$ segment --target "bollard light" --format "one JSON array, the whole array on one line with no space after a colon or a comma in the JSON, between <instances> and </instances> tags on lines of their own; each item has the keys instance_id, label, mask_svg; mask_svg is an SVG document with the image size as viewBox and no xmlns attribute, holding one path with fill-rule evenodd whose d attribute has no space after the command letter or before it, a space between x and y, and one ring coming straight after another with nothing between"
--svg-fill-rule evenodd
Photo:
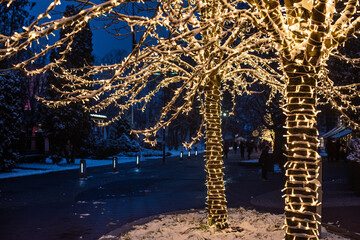
<instances>
[{"instance_id":1,"label":"bollard light","mask_svg":"<svg viewBox=\"0 0 360 240\"><path fill-rule=\"evenodd\" d=\"M139 170L140 166L140 155L137 155L136 158L136 166Z\"/></svg>"},{"instance_id":2,"label":"bollard light","mask_svg":"<svg viewBox=\"0 0 360 240\"><path fill-rule=\"evenodd\" d=\"M113 157L112 168L113 166L113 172L118 172L118 158L117 157Z\"/></svg>"},{"instance_id":3,"label":"bollard light","mask_svg":"<svg viewBox=\"0 0 360 240\"><path fill-rule=\"evenodd\" d=\"M198 150L195 150L195 157L199 156L198 155Z\"/></svg>"},{"instance_id":4,"label":"bollard light","mask_svg":"<svg viewBox=\"0 0 360 240\"><path fill-rule=\"evenodd\" d=\"M189 150L188 153L188 158L191 158L191 150Z\"/></svg>"},{"instance_id":5,"label":"bollard light","mask_svg":"<svg viewBox=\"0 0 360 240\"><path fill-rule=\"evenodd\" d=\"M80 159L80 170L79 174L81 179L85 179L87 177L86 172L86 160L82 159L81 161Z\"/></svg>"},{"instance_id":6,"label":"bollard light","mask_svg":"<svg viewBox=\"0 0 360 240\"><path fill-rule=\"evenodd\" d=\"M180 154L180 160L183 160L183 151L181 151Z\"/></svg>"}]
</instances>

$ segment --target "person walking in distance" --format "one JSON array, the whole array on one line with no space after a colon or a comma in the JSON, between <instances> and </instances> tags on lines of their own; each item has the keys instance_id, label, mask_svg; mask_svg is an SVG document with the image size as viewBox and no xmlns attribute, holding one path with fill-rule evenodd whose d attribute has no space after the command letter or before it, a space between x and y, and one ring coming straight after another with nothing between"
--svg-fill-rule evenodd
<instances>
[{"instance_id":1,"label":"person walking in distance","mask_svg":"<svg viewBox=\"0 0 360 240\"><path fill-rule=\"evenodd\" d=\"M253 152L253 143L249 141L248 143L247 141L247 148L248 158L250 161L252 150Z\"/></svg>"},{"instance_id":2,"label":"person walking in distance","mask_svg":"<svg viewBox=\"0 0 360 240\"><path fill-rule=\"evenodd\" d=\"M243 142L241 142L240 145L241 159L244 160L245 150L245 143Z\"/></svg>"},{"instance_id":3,"label":"person walking in distance","mask_svg":"<svg viewBox=\"0 0 360 240\"><path fill-rule=\"evenodd\" d=\"M233 146L234 153L236 154L238 146L236 141L234 141Z\"/></svg>"},{"instance_id":4,"label":"person walking in distance","mask_svg":"<svg viewBox=\"0 0 360 240\"><path fill-rule=\"evenodd\" d=\"M262 170L262 178L263 180L267 180L267 172L269 165L269 151L270 147L269 146L265 146L263 149L259 159L259 162L261 166Z\"/></svg>"},{"instance_id":5,"label":"person walking in distance","mask_svg":"<svg viewBox=\"0 0 360 240\"><path fill-rule=\"evenodd\" d=\"M226 159L228 159L229 145L227 142L224 142L223 146L224 150L224 154Z\"/></svg>"}]
</instances>

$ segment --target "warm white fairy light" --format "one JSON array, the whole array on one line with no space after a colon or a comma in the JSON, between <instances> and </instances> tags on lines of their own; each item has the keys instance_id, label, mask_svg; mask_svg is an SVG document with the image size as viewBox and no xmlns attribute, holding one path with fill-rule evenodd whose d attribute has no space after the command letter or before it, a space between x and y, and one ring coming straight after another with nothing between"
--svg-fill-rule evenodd
<instances>
[{"instance_id":1,"label":"warm white fairy light","mask_svg":"<svg viewBox=\"0 0 360 240\"><path fill-rule=\"evenodd\" d=\"M286 239L318 239L321 217L318 213L318 208L321 204L319 197L321 186L319 179L319 163L321 159L317 152L319 144L316 122L318 95L322 95L330 103L345 115L344 109L356 110L360 107L353 106L350 95L343 94L347 91L351 94L355 93L359 94L359 86L355 84L346 86L336 87L327 76L326 62L331 54L336 56L338 46L343 44L347 38L359 30L359 17L354 15L358 4L358 0L350 0L345 3L345 8L340 18L333 22L336 1L317 0L313 1L305 0L285 1L285 8L281 7L278 0L265 1L261 0L248 0L254 11L259 13L261 17L257 19L257 25L262 26L260 30L270 35L276 44L285 78L285 99L286 103L283 107L287 118L286 126L287 130L287 154L286 173L287 179L284 191L286 217L285 221Z\"/></svg>"},{"instance_id":2,"label":"warm white fairy light","mask_svg":"<svg viewBox=\"0 0 360 240\"><path fill-rule=\"evenodd\" d=\"M286 103L283 107L287 116L287 145L288 149L287 182L285 187L286 239L318 239L320 219L316 209L321 203L318 197L320 187L318 162L320 158L316 151L319 144L317 137L316 121L318 98L319 94L346 117L346 110L359 110L358 106L353 105L351 95L359 95L359 83L345 86L335 86L327 76L326 62L331 54L355 63L359 60L350 60L338 53L336 49L352 35L359 32L360 18L354 15L358 6L358 0L347 0L341 17L334 21L336 0L307 0L285 1L285 7L281 7L278 0L253 0L161 1L161 6L155 16L151 18L124 15L116 12L114 8L128 1L122 0L114 0L98 4L94 4L74 16L39 24L39 20L50 16L50 12L59 1L54 1L44 13L21 33L16 33L12 36L1 36L0 44L4 44L8 49L0 49L0 60L16 54L19 50L29 47L32 42L49 35L58 29L71 25L73 30L65 39L61 39L51 46L46 46L32 58L19 63L15 67L22 68L54 48L67 44L63 53L59 59L43 68L28 73L35 74L60 65L65 59L66 53L71 51L71 39L90 20L106 13L110 13L132 26L136 25L146 29L139 45L145 45L151 37L155 43L145 48L138 47L120 63L106 66L86 66L82 69L72 70L62 69L62 77L69 81L68 87L72 87L74 91L65 91L57 89L63 96L62 101L46 101L51 106L65 105L73 101L85 102L94 99L98 100L95 106L84 106L90 111L99 111L113 104L119 109L119 115L113 121L120 117L123 112L135 104L143 104L143 109L160 90L176 83L172 98L162 110L161 118L152 128L135 132L144 134L147 139L166 126L181 113L188 113L192 108L192 102L199 98L201 114L204 116L199 134L192 140L198 140L203 126L214 120L214 130L207 126L206 134L209 140L207 153L215 158L207 160L209 196L209 220L220 227L227 225L226 209L222 179L222 153L218 114L221 95L226 90L233 94L251 93L248 89L256 82L265 83L273 89L271 96L277 91L283 94ZM274 46L277 50L284 76L280 77L270 66L276 59L265 59L258 56L267 53ZM156 88L144 94L147 88L148 80L156 73L161 73L165 76L159 80ZM158 33L159 27L165 27L172 37L160 37ZM251 6L250 10L236 9L237 3L246 2ZM87 76L103 74L109 78L88 80ZM245 37L244 33L249 34L254 24L260 32ZM183 98L185 102L175 109L174 105L179 98ZM184 57L190 57L196 64L190 64ZM246 81L247 77L253 78L252 82ZM270 38L264 38L263 33L267 34ZM175 76L167 76L170 71ZM89 90L88 86L98 86ZM202 39L198 38L201 33Z\"/></svg>"},{"instance_id":3,"label":"warm white fairy light","mask_svg":"<svg viewBox=\"0 0 360 240\"><path fill-rule=\"evenodd\" d=\"M74 101L86 102L90 99L97 100L94 105L85 105L85 110L97 112L112 105L119 109L119 115L107 123L117 120L127 109L136 104L144 109L157 93L171 84L175 86L171 98L164 107L157 123L149 129L133 131L137 134L143 134L148 142L154 143L150 137L156 135L157 131L167 126L180 114L190 113L194 99L199 99L202 122L198 134L185 146L189 147L202 136L202 130L205 126L206 144L206 164L208 195L207 199L209 223L223 229L228 226L223 172L221 128L221 100L223 92L228 91L234 95L246 93L251 94L250 87L256 83L267 83L281 90L280 76L271 66L277 59L261 59L257 53L267 53L272 47L272 42L260 33L251 33L252 27L249 20L238 16L249 16L245 11L235 14L230 12L218 1L213 0L201 1L174 1L163 1L155 16L151 18L132 16L125 16L115 11L114 7L125 1L113 1L113 6L108 2L90 7L73 16L51 21L36 27L36 23L14 38L10 38L8 55L13 54L19 49L30 45L32 41L45 37L57 29L72 26L69 34L52 45L45 48L31 58L16 65L15 68L22 68L50 50L64 45L60 58L40 69L29 71L28 74L35 74L56 67L61 70L53 73L57 76L69 81L64 87L71 90L56 89L63 97L60 101L43 101L50 106L66 105ZM103 13L111 13L132 27L136 25L146 29L137 46L144 46L151 37L153 41L149 47L138 47L120 63L104 66L85 66L81 69L67 69L60 66L66 59L66 54L71 51L72 39L75 35L87 22ZM162 78L157 80L155 88L149 90L148 86L155 73L162 73ZM172 37L163 37L157 31L163 26ZM178 100L182 98L184 103L174 108ZM100 74L106 77L97 79ZM248 77L254 79L249 82ZM21 40L25 40L23 46Z\"/></svg>"}]
</instances>

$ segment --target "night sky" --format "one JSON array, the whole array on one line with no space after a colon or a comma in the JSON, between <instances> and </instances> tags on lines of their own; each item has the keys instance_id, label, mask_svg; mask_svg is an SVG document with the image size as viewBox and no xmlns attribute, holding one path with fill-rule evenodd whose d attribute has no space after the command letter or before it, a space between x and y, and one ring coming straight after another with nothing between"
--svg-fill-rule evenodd
<instances>
[{"instance_id":1,"label":"night sky","mask_svg":"<svg viewBox=\"0 0 360 240\"><path fill-rule=\"evenodd\" d=\"M123 40L118 40L113 36L109 34L103 30L93 30L93 40L92 38L93 46L93 54L96 58L100 58L104 56L104 54L116 49L123 49L128 52L130 52L132 45L131 46L132 41L129 37ZM52 1L50 0L37 0L35 6L30 12L31 15L36 16L45 11L48 6ZM64 10L67 4L72 4L76 5L76 3L70 1L62 0L60 5L55 8L56 12L50 14L53 20L61 17L63 15L59 12ZM92 28L99 26L99 22L92 20L90 24ZM96 3L100 1L92 1Z\"/></svg>"}]
</instances>

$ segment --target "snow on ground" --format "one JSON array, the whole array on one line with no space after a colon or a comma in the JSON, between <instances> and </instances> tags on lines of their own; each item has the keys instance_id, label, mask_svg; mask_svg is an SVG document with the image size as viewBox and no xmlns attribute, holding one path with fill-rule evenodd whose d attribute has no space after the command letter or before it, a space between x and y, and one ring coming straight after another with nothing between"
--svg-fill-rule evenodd
<instances>
[{"instance_id":1,"label":"snow on ground","mask_svg":"<svg viewBox=\"0 0 360 240\"><path fill-rule=\"evenodd\" d=\"M52 160L47 157L45 163L24 163L20 164L10 172L0 173L0 179L8 178L25 176L32 175L43 174L53 172L71 170L75 169L79 169L80 159L76 159L74 164L67 164L64 158L60 163L56 164L52 164ZM87 167L96 167L101 166L108 165L112 164L112 160L101 160L85 159ZM134 158L120 158L118 161L122 163L133 161L135 161Z\"/></svg>"},{"instance_id":2,"label":"snow on ground","mask_svg":"<svg viewBox=\"0 0 360 240\"><path fill-rule=\"evenodd\" d=\"M130 232L120 235L122 236L110 239L127 240L149 239L164 240L183 240L187 239L196 240L202 240L206 239L217 240L231 240L235 239L252 240L276 240L283 239L284 231L282 228L284 221L284 216L267 213L260 213L254 210L245 210L243 207L238 209L229 209L229 221L232 228L225 230L218 231L213 227L208 227L207 222L207 216L205 211L200 211L191 213L170 215L161 215L157 218L143 225L138 226L134 226ZM340 240L345 238L329 233L323 227L322 239L329 240ZM109 239L109 235L99 239Z\"/></svg>"},{"instance_id":3,"label":"snow on ground","mask_svg":"<svg viewBox=\"0 0 360 240\"><path fill-rule=\"evenodd\" d=\"M64 171L68 170L79 169L80 159L76 159L74 164L67 164L64 158L59 164L53 164L51 159L47 158L44 163L23 163L19 164L16 168L12 169L12 172L0 172L0 179L10 178L17 177L33 175L42 174L53 172ZM92 167L96 167L108 165L112 165L112 158L100 160L89 159L85 159L87 168ZM143 157L142 157L141 161L145 161L151 159L157 159L162 155L162 151L154 150L150 150L146 150L142 152ZM118 163L121 164L121 163L136 162L136 153L128 154L131 156L123 156L122 154L118 155ZM180 151L170 150L169 153L173 156L178 156L180 153ZM203 152L203 150L200 151Z\"/></svg>"}]
</instances>

